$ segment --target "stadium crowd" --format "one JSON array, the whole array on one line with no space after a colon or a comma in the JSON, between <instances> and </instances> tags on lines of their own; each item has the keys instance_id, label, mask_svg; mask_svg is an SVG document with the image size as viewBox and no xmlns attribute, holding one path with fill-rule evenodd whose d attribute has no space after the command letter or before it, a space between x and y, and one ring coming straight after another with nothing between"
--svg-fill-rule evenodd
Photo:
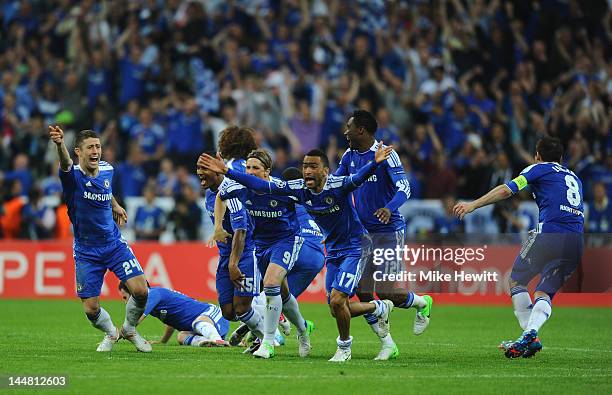
<instances>
[{"instance_id":1,"label":"stadium crowd","mask_svg":"<svg viewBox=\"0 0 612 395\"><path fill-rule=\"evenodd\" d=\"M92 129L101 135L104 159L116 167L113 189L119 200L142 195L147 203L136 212L137 238L157 240L165 222L173 222L176 239L198 239L200 186L194 172L199 153L216 150L220 131L232 124L253 126L258 144L272 153L275 165L272 175L279 176L286 167L298 165L303 153L315 147L324 147L335 166L348 144L343 135L347 115L358 107L375 113L379 126L376 136L397 149L411 184L411 199L440 199L449 207L455 199L471 199L508 180L533 161L534 141L546 134L558 136L565 145L565 164L582 179L588 207L587 231L608 233L612 218L612 138L610 132L612 116L612 11L605 0L584 2L573 0L506 1L496 0L405 1L361 0L206 0L142 0L138 1L6 0L0 7L0 181L2 185L0 228L3 237L37 239L71 237L65 205L49 208L44 197L55 196L60 201L57 155L47 137L47 124L60 124L70 134L82 129ZM496 208L494 215L512 226L516 202ZM155 206L155 196L175 197L174 209L168 213Z\"/></svg>"}]
</instances>

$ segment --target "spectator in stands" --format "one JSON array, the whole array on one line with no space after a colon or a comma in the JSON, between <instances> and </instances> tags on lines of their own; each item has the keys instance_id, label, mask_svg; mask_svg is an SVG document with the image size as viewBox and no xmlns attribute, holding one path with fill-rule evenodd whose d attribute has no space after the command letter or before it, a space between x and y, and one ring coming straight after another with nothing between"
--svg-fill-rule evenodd
<instances>
[{"instance_id":1,"label":"spectator in stands","mask_svg":"<svg viewBox=\"0 0 612 395\"><path fill-rule=\"evenodd\" d=\"M139 143L134 141L130 146L129 153L125 161L117 167L115 176L119 181L122 197L141 196L144 187L147 179L142 163L143 159Z\"/></svg>"},{"instance_id":2,"label":"spectator in stands","mask_svg":"<svg viewBox=\"0 0 612 395\"><path fill-rule=\"evenodd\" d=\"M174 180L190 183L181 167L167 166L158 174L166 147L176 162L192 174L193 153L210 147L208 132L217 146L219 131L232 124L254 127L257 143L275 153L276 172L302 158L303 150L320 146L326 149L333 169L347 146L342 134L347 116L358 106L373 110L381 126L377 137L395 146L423 187L421 196L439 199L447 195L465 196L478 176L491 173L499 179L511 169L513 175L533 162L534 141L545 135L556 135L563 141L568 165L582 178L587 201L594 182L605 182L608 197L612 195L612 144L610 98L611 9L604 0L580 1L407 1L305 0L283 1L261 0L254 2L191 1L116 2L23 2L23 15L5 11L0 36L0 172L10 175L17 155L26 154L31 181L22 182L24 193L48 175L46 166L56 161L45 137L40 137L38 124L55 117L65 128L68 141L78 129L93 128L101 133L107 149L114 149L117 163L126 163L131 140L141 142L148 176L159 176L170 185L158 182L158 192L168 196L181 190ZM462 150L472 135L480 137L480 148L469 159ZM444 169L438 165L444 155ZM488 187L489 177L480 184Z\"/></svg>"},{"instance_id":3,"label":"spectator in stands","mask_svg":"<svg viewBox=\"0 0 612 395\"><path fill-rule=\"evenodd\" d=\"M432 157L432 162L428 167L426 172L427 176L425 180L425 198L432 199L439 199L450 194L454 193L457 182L457 178L453 169L449 165L446 155L442 152L436 152Z\"/></svg>"},{"instance_id":4,"label":"spectator in stands","mask_svg":"<svg viewBox=\"0 0 612 395\"><path fill-rule=\"evenodd\" d=\"M612 205L606 192L605 185L600 182L593 184L593 200L589 206L587 221L587 228L590 233L609 233L612 228Z\"/></svg>"},{"instance_id":5,"label":"spectator in stands","mask_svg":"<svg viewBox=\"0 0 612 395\"><path fill-rule=\"evenodd\" d=\"M13 169L10 171L4 174L4 180L6 181L19 180L20 189L19 189L22 196L27 196L29 192L33 182L33 177L29 168L29 158L24 154L17 154L14 159L13 164Z\"/></svg>"},{"instance_id":6,"label":"spectator in stands","mask_svg":"<svg viewBox=\"0 0 612 395\"><path fill-rule=\"evenodd\" d=\"M55 213L52 208L45 205L42 200L42 190L37 187L30 189L28 203L24 205L21 211L21 232L20 237L25 239L40 240L51 238L56 224Z\"/></svg>"},{"instance_id":7,"label":"spectator in stands","mask_svg":"<svg viewBox=\"0 0 612 395\"><path fill-rule=\"evenodd\" d=\"M11 181L4 181L4 201L2 209L2 215L0 218L0 226L2 230L3 237L7 239L14 239L19 237L22 226L22 216L21 218L22 209L25 204L25 199L22 195L22 189L20 179L15 179Z\"/></svg>"},{"instance_id":8,"label":"spectator in stands","mask_svg":"<svg viewBox=\"0 0 612 395\"><path fill-rule=\"evenodd\" d=\"M169 197L173 195L176 188L178 182L178 178L176 173L174 170L174 165L171 159L167 158L163 158L160 165L160 170L158 174L156 182L157 188L157 194L160 196L167 196Z\"/></svg>"},{"instance_id":9,"label":"spectator in stands","mask_svg":"<svg viewBox=\"0 0 612 395\"><path fill-rule=\"evenodd\" d=\"M165 151L165 141L166 137L164 129L159 125L154 123L151 111L147 106L140 110L140 118L138 123L132 127L130 135L132 139L136 141L142 153L143 159L143 168L148 176L156 174L159 166L159 162L164 155Z\"/></svg>"},{"instance_id":10,"label":"spectator in stands","mask_svg":"<svg viewBox=\"0 0 612 395\"><path fill-rule=\"evenodd\" d=\"M202 218L202 211L197 203L197 195L193 189L186 184L182 189L180 194L175 197L175 208L170 213L168 217L169 222L174 225L174 236L177 241L192 241L200 239L200 230Z\"/></svg>"},{"instance_id":11,"label":"spectator in stands","mask_svg":"<svg viewBox=\"0 0 612 395\"><path fill-rule=\"evenodd\" d=\"M444 209L444 214L434 218L434 225L433 232L437 234L445 234L463 233L464 229L464 222L458 219L456 215L454 215L453 210L456 200L454 196L448 195L443 198L442 201Z\"/></svg>"},{"instance_id":12,"label":"spectator in stands","mask_svg":"<svg viewBox=\"0 0 612 395\"><path fill-rule=\"evenodd\" d=\"M155 205L155 194L156 190L154 185L149 185L144 190L144 194L145 204L137 208L134 223L134 227L136 239L141 240L158 241L161 234L165 228L165 213L160 207Z\"/></svg>"},{"instance_id":13,"label":"spectator in stands","mask_svg":"<svg viewBox=\"0 0 612 395\"><path fill-rule=\"evenodd\" d=\"M533 221L530 215L520 209L521 200L517 198L513 198L499 203L494 206L493 213L493 217L498 223L499 228L502 233L525 233L531 229L534 229L536 224Z\"/></svg>"},{"instance_id":14,"label":"spectator in stands","mask_svg":"<svg viewBox=\"0 0 612 395\"><path fill-rule=\"evenodd\" d=\"M196 162L198 157L206 148L207 139L204 134L205 129L195 100L192 96L176 103L177 108L173 108L169 109L167 114L168 124L168 145L167 150L174 163L186 166L192 166Z\"/></svg>"}]
</instances>

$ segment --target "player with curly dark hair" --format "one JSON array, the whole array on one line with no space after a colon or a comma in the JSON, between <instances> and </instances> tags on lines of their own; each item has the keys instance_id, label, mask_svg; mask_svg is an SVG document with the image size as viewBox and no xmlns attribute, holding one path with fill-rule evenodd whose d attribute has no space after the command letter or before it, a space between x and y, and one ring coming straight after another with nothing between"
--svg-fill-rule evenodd
<instances>
[{"instance_id":1,"label":"player with curly dark hair","mask_svg":"<svg viewBox=\"0 0 612 395\"><path fill-rule=\"evenodd\" d=\"M229 126L221 132L219 143L219 153L225 160L238 159L245 159L250 152L258 148L254 138L255 131L251 128L247 127Z\"/></svg>"}]
</instances>

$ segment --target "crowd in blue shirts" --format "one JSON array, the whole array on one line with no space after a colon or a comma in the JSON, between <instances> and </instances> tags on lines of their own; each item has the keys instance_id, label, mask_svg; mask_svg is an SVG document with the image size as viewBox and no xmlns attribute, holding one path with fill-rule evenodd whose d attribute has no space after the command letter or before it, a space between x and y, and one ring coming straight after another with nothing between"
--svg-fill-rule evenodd
<instances>
[{"instance_id":1,"label":"crowd in blue shirts","mask_svg":"<svg viewBox=\"0 0 612 395\"><path fill-rule=\"evenodd\" d=\"M564 163L582 179L592 221L587 221L587 230L608 233L612 209L608 199L612 194L611 79L612 13L606 0L581 1L455 0L442 1L324 0L213 0L69 1L6 0L0 6L0 178L4 203L18 196L59 196L56 156L46 137L46 124L61 124L68 133L92 127L102 138L104 159L116 167L115 191L120 199L142 195L148 187L157 195L172 197L194 209L188 187L200 193L193 166L200 152L214 150L221 130L232 123L254 127L258 144L274 153L274 177L299 161L304 152L313 147L324 147L335 167L348 144L343 135L347 115L358 107L372 111L380 124L376 137L395 147L405 167L411 186L412 199L470 199L509 179L532 162L536 140L546 134L560 137L565 147ZM512 206L497 210L511 229L513 221L505 219ZM454 229L440 218L440 229ZM28 209L27 218L37 217L36 210ZM40 229L41 237L51 233Z\"/></svg>"}]
</instances>

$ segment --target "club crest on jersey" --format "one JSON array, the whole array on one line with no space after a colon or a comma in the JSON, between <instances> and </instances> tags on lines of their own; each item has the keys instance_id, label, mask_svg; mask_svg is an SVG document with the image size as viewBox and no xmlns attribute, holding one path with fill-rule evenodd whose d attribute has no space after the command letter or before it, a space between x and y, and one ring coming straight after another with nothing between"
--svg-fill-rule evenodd
<instances>
[{"instance_id":1,"label":"club crest on jersey","mask_svg":"<svg viewBox=\"0 0 612 395\"><path fill-rule=\"evenodd\" d=\"M167 310L163 309L161 311L160 309L160 314L159 319L161 320L165 319L165 318L167 314Z\"/></svg>"},{"instance_id":2,"label":"club crest on jersey","mask_svg":"<svg viewBox=\"0 0 612 395\"><path fill-rule=\"evenodd\" d=\"M278 204L279 203L275 200L271 200L270 202L270 206L272 207L276 207Z\"/></svg>"},{"instance_id":3,"label":"club crest on jersey","mask_svg":"<svg viewBox=\"0 0 612 395\"><path fill-rule=\"evenodd\" d=\"M104 182L104 186L107 190L110 186L110 181L107 179L105 179Z\"/></svg>"},{"instance_id":4,"label":"club crest on jersey","mask_svg":"<svg viewBox=\"0 0 612 395\"><path fill-rule=\"evenodd\" d=\"M324 199L325 203L330 205L333 204L334 201L332 197L329 196Z\"/></svg>"},{"instance_id":5,"label":"club crest on jersey","mask_svg":"<svg viewBox=\"0 0 612 395\"><path fill-rule=\"evenodd\" d=\"M81 292L82 291L84 287L82 283L78 283L77 281L76 285L76 288L77 292Z\"/></svg>"}]
</instances>

